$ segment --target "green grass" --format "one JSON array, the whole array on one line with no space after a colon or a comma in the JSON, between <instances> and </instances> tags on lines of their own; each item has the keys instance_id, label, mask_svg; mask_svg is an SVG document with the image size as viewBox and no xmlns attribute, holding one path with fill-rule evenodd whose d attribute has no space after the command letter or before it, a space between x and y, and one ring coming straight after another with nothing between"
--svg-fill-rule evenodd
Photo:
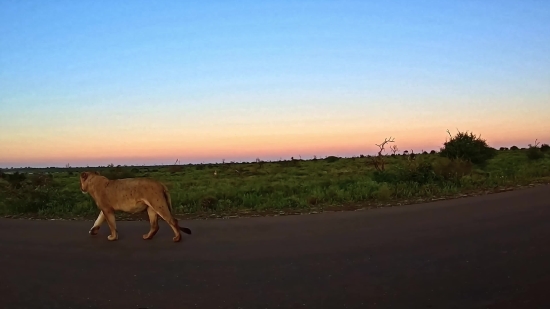
<instances>
[{"instance_id":1,"label":"green grass","mask_svg":"<svg viewBox=\"0 0 550 309\"><path fill-rule=\"evenodd\" d=\"M164 182L169 187L176 214L214 214L243 212L271 212L331 208L345 208L349 205L372 205L397 201L450 197L460 194L550 180L550 152L538 160L529 160L525 150L503 150L482 166L471 165L466 162L451 161L436 154L417 155L415 161L410 161L404 156L386 157L386 171L376 172L369 158L335 158L311 160L256 163L238 163L143 167L44 169L42 173L26 174L26 179L19 182L9 179L9 174L0 179L0 215L29 215L43 217L92 217L97 215L98 211L90 197L80 193L78 176L80 171L97 170L110 178L133 177L150 177Z\"/></svg>"}]
</instances>

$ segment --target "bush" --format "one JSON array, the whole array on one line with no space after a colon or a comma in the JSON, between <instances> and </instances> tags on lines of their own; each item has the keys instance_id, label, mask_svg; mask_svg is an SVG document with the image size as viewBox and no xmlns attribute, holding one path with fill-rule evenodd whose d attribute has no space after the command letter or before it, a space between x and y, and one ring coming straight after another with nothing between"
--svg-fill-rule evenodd
<instances>
[{"instance_id":1,"label":"bush","mask_svg":"<svg viewBox=\"0 0 550 309\"><path fill-rule=\"evenodd\" d=\"M543 158L544 156L544 154L539 147L535 146L530 146L528 149L526 154L529 160L538 160Z\"/></svg>"},{"instance_id":2,"label":"bush","mask_svg":"<svg viewBox=\"0 0 550 309\"><path fill-rule=\"evenodd\" d=\"M400 165L384 171L375 171L373 174L373 180L379 183L388 183L392 184L408 182L413 182L421 185L436 182L442 179L434 171L432 164L427 161L422 161L420 162L414 162L407 165Z\"/></svg>"},{"instance_id":3,"label":"bush","mask_svg":"<svg viewBox=\"0 0 550 309\"><path fill-rule=\"evenodd\" d=\"M382 184L374 194L373 194L375 198L382 201L386 201L390 199L392 195L392 191L388 185L386 184Z\"/></svg>"},{"instance_id":4,"label":"bush","mask_svg":"<svg viewBox=\"0 0 550 309\"><path fill-rule=\"evenodd\" d=\"M178 165L173 165L168 167L168 171L173 174L179 172L181 172L183 170L182 166Z\"/></svg>"},{"instance_id":5,"label":"bush","mask_svg":"<svg viewBox=\"0 0 550 309\"><path fill-rule=\"evenodd\" d=\"M111 180L128 178L132 178L135 177L134 173L127 169L118 166L114 168L111 168L108 172L102 173L101 174Z\"/></svg>"},{"instance_id":6,"label":"bush","mask_svg":"<svg viewBox=\"0 0 550 309\"><path fill-rule=\"evenodd\" d=\"M444 143L444 147L440 150L440 156L449 158L450 159L461 159L469 161L475 164L483 164L490 159L494 158L497 154L497 150L489 146L484 139L481 138L472 133L463 132L459 132L448 141Z\"/></svg>"},{"instance_id":7,"label":"bush","mask_svg":"<svg viewBox=\"0 0 550 309\"><path fill-rule=\"evenodd\" d=\"M22 187L26 179L26 174L17 172L16 172L12 174L5 174L3 178L8 182L11 187L17 189Z\"/></svg>"},{"instance_id":8,"label":"bush","mask_svg":"<svg viewBox=\"0 0 550 309\"><path fill-rule=\"evenodd\" d=\"M423 161L419 163L414 163L404 168L399 170L398 178L400 182L415 182L419 184L425 184L434 182L438 180L438 178L434 171L431 162Z\"/></svg>"},{"instance_id":9,"label":"bush","mask_svg":"<svg viewBox=\"0 0 550 309\"><path fill-rule=\"evenodd\" d=\"M540 149L542 152L546 152L550 150L550 146L547 144L543 144L540 147Z\"/></svg>"},{"instance_id":10,"label":"bush","mask_svg":"<svg viewBox=\"0 0 550 309\"><path fill-rule=\"evenodd\" d=\"M510 150L519 150L519 148L518 147L514 145L515 146L510 147Z\"/></svg>"},{"instance_id":11,"label":"bush","mask_svg":"<svg viewBox=\"0 0 550 309\"><path fill-rule=\"evenodd\" d=\"M468 161L459 159L453 160L446 158L442 157L435 161L433 164L434 173L438 176L445 180L449 180L458 181L464 176L471 174L472 170L472 163Z\"/></svg>"},{"instance_id":12,"label":"bush","mask_svg":"<svg viewBox=\"0 0 550 309\"><path fill-rule=\"evenodd\" d=\"M332 163L337 161L341 158L334 156L329 156L325 158L325 161L328 163Z\"/></svg>"}]
</instances>

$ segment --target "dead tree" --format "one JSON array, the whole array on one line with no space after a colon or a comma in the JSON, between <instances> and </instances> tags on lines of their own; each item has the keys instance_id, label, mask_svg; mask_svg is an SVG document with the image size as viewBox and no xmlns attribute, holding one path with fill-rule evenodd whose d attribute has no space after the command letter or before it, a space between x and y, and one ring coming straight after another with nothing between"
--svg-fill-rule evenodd
<instances>
[{"instance_id":1,"label":"dead tree","mask_svg":"<svg viewBox=\"0 0 550 309\"><path fill-rule=\"evenodd\" d=\"M259 168L263 168L262 167L264 163L265 162L260 159L261 158L256 158L256 162L259 166Z\"/></svg>"},{"instance_id":2,"label":"dead tree","mask_svg":"<svg viewBox=\"0 0 550 309\"><path fill-rule=\"evenodd\" d=\"M394 145L390 147L390 151L391 150L393 155L395 155L399 150L397 145Z\"/></svg>"},{"instance_id":3,"label":"dead tree","mask_svg":"<svg viewBox=\"0 0 550 309\"><path fill-rule=\"evenodd\" d=\"M538 139L535 139L535 141L534 145L530 144L527 145L531 148L535 147L533 148L537 148L540 143L539 141L538 143Z\"/></svg>"},{"instance_id":4,"label":"dead tree","mask_svg":"<svg viewBox=\"0 0 550 309\"><path fill-rule=\"evenodd\" d=\"M411 149L411 152L408 158L409 161L414 161L416 157L416 154L415 154L413 149Z\"/></svg>"},{"instance_id":5,"label":"dead tree","mask_svg":"<svg viewBox=\"0 0 550 309\"><path fill-rule=\"evenodd\" d=\"M372 157L371 159L376 170L380 171L384 171L385 169L385 164L384 157L381 153L386 149L384 148L387 143L391 143L394 142L394 138L393 140L391 136L389 139L385 138L384 142L380 144L374 144L380 148L380 149L377 156L376 157Z\"/></svg>"}]
</instances>

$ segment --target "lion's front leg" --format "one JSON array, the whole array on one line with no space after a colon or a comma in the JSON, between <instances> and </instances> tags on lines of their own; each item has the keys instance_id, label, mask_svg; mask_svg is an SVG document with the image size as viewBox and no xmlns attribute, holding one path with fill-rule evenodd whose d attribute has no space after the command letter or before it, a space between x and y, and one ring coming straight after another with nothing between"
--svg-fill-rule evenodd
<instances>
[{"instance_id":1,"label":"lion's front leg","mask_svg":"<svg viewBox=\"0 0 550 309\"><path fill-rule=\"evenodd\" d=\"M105 217L103 211L100 211L100 213L91 229L89 230L89 234L93 235L97 235L98 231L100 228L100 227L105 220Z\"/></svg>"}]
</instances>

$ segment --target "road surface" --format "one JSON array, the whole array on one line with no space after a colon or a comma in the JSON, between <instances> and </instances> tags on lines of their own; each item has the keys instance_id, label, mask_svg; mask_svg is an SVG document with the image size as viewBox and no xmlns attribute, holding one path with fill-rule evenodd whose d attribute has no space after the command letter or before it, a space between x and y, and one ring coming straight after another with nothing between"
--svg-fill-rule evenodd
<instances>
[{"instance_id":1,"label":"road surface","mask_svg":"<svg viewBox=\"0 0 550 309\"><path fill-rule=\"evenodd\" d=\"M372 210L283 217L180 221L193 230L193 235L183 235L182 243L172 243L172 233L165 222L160 222L161 229L152 241L141 240L141 235L148 231L148 222L118 222L119 241L107 242L108 228L104 225L97 236L87 235L93 222L0 220L0 308L186 308L506 308L550 308L550 185L478 197Z\"/></svg>"}]
</instances>

